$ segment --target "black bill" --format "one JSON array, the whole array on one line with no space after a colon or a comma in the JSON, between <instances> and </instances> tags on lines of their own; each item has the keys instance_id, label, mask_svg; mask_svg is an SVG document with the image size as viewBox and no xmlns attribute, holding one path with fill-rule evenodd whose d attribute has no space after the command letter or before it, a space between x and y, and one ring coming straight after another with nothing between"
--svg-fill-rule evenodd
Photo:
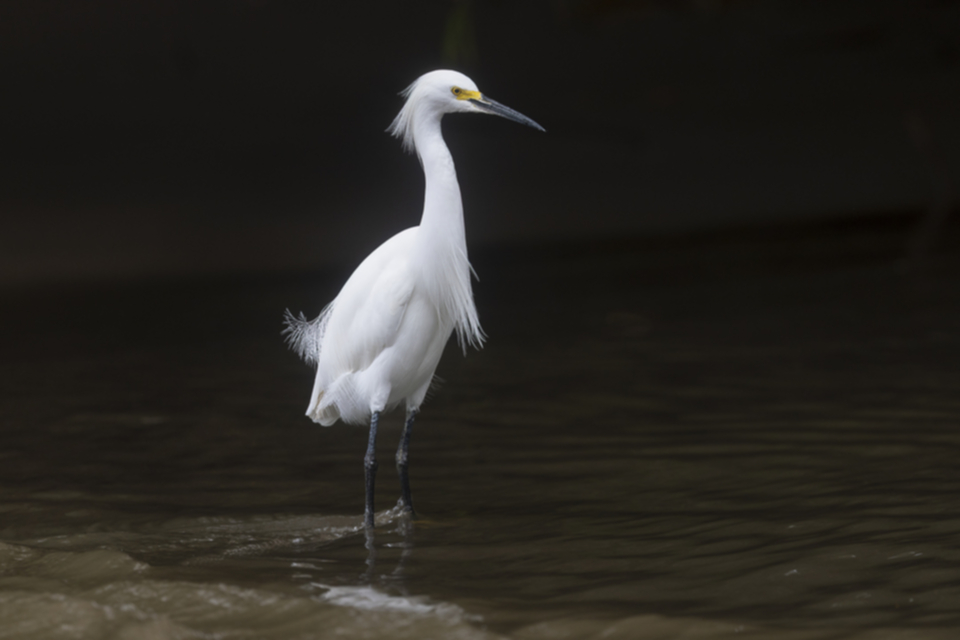
<instances>
[{"instance_id":1,"label":"black bill","mask_svg":"<svg viewBox=\"0 0 960 640\"><path fill-rule=\"evenodd\" d=\"M471 98L470 102L486 112L500 116L545 132L544 128L531 119L516 111L481 94L481 99L475 99Z\"/></svg>"}]
</instances>

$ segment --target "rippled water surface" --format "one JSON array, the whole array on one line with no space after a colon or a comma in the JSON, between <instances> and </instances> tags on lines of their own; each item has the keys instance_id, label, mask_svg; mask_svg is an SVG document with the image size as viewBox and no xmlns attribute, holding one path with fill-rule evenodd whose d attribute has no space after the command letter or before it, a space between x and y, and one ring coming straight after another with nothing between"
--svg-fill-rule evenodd
<instances>
[{"instance_id":1,"label":"rippled water surface","mask_svg":"<svg viewBox=\"0 0 960 640\"><path fill-rule=\"evenodd\" d=\"M317 313L345 274L7 291L0 303L0 638L766 638L956 638L960 628L960 269L949 256L918 272L894 261L877 238L817 236L641 246L477 254L478 304L490 343L465 359L451 347L438 372L445 380L419 416L411 447L411 482L421 519L411 523L392 510L399 493L391 463L402 416L390 415L380 432L377 533L369 542L361 530L365 428L313 426L303 415L313 377L279 339L284 307Z\"/></svg>"}]
</instances>

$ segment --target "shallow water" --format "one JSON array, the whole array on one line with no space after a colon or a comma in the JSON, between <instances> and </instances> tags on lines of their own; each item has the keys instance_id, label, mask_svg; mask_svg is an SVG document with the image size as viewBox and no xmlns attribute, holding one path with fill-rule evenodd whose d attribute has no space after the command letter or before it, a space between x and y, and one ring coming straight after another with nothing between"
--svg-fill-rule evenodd
<instances>
[{"instance_id":1,"label":"shallow water","mask_svg":"<svg viewBox=\"0 0 960 640\"><path fill-rule=\"evenodd\" d=\"M316 428L303 416L312 375L283 345L278 333L284 307L318 312L344 274L8 291L0 304L3 357L0 372L0 638L765 638L955 638L960 630L960 392L960 270L949 256L919 273L889 259L887 245L868 234L839 240L828 235L770 244L769 239L611 248L492 252L476 256L478 304L490 342L464 359L451 347L438 371L445 380L419 416L411 447L411 483L421 519L411 523L391 508L399 494L391 463L402 416L386 419L379 442L378 529L369 542L362 531L364 428Z\"/></svg>"}]
</instances>

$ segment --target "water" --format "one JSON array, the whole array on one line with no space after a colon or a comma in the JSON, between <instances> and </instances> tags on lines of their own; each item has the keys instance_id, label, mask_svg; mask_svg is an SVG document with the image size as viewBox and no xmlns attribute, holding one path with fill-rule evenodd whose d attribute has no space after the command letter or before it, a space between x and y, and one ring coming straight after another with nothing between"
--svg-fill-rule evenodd
<instances>
[{"instance_id":1,"label":"water","mask_svg":"<svg viewBox=\"0 0 960 640\"><path fill-rule=\"evenodd\" d=\"M279 335L284 307L317 312L344 274L8 290L0 303L3 358L0 376L0 638L735 638L833 639L954 638L960 629L960 432L960 279L955 257L942 257L919 273L895 262L892 238L860 231L855 234L675 242L658 245L478 252L478 305L491 342L482 352L447 352L439 373L446 381L424 407L411 444L411 484L422 519L411 523L392 509L400 491L391 464L402 416L385 419L379 443L378 530L370 542L361 531L365 429L315 427L303 416L312 374L283 348Z\"/></svg>"}]
</instances>

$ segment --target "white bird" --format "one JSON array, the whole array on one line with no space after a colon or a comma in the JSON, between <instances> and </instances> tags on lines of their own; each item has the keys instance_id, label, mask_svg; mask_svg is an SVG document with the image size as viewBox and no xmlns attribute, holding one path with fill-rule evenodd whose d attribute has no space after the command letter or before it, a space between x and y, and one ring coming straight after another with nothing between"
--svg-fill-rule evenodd
<instances>
[{"instance_id":1,"label":"white bird","mask_svg":"<svg viewBox=\"0 0 960 640\"><path fill-rule=\"evenodd\" d=\"M352 424L370 424L368 446L364 460L366 489L364 522L368 530L374 526L374 484L377 467L375 445L379 415L405 401L406 419L395 459L401 483L401 506L413 514L408 475L408 448L413 421L426 395L445 346L455 328L464 353L468 345L480 348L484 340L473 298L464 229L462 200L452 157L441 135L441 119L445 113L484 113L498 115L543 131L536 122L480 93L471 78L452 70L437 70L421 76L402 93L407 100L387 131L401 139L405 150L417 152L425 177L425 198L420 224L398 233L374 250L356 269L335 298L314 321L286 313L287 341L307 362L316 365L316 376L306 416L326 427L340 420Z\"/></svg>"}]
</instances>

